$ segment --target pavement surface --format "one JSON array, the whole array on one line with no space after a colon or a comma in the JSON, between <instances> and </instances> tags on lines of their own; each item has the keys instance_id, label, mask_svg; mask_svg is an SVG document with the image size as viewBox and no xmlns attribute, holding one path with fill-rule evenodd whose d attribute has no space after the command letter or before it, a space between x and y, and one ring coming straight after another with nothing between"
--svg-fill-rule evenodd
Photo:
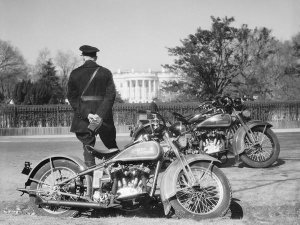
<instances>
[{"instance_id":1,"label":"pavement surface","mask_svg":"<svg viewBox=\"0 0 300 225\"><path fill-rule=\"evenodd\" d=\"M233 199L243 212L247 214L245 210L254 207L275 206L273 207L289 205L300 210L300 129L285 129L283 130L274 130L278 137L280 143L281 149L280 155L278 161L268 168L259 169L257 168L250 168L242 163L237 167L232 167L233 163L233 159L229 157L229 161L220 168L226 175L230 181L233 192ZM26 177L20 173L24 165L24 161L31 161L34 167L41 159L54 154L59 154L74 155L82 158L82 151L81 146L75 136L66 135L52 136L0 136L0 198L2 203L10 201L23 202L29 201L27 196L20 197L20 193L16 191L16 187L23 187ZM117 136L117 142L120 148L127 144L131 138L127 135L123 134ZM99 139L95 147L104 148Z\"/></svg>"}]
</instances>

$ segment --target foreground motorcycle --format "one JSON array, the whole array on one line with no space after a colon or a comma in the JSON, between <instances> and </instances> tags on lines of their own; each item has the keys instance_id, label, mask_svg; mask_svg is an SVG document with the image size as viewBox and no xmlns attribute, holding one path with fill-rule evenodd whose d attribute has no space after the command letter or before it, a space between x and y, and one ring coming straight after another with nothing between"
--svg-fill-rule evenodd
<instances>
[{"instance_id":1,"label":"foreground motorcycle","mask_svg":"<svg viewBox=\"0 0 300 225\"><path fill-rule=\"evenodd\" d=\"M257 120L251 120L251 114L245 107L241 99L237 98L233 100L229 97L222 97L211 101L202 103L197 109L200 112L188 116L184 116L175 112L172 113L178 122L173 124L173 134L185 132L185 136L181 136L178 141L181 150L187 154L193 154L206 153L219 159L225 156L227 160L228 153L232 153L235 157L237 164L240 158L246 164L251 167L263 168L272 165L278 158L280 151L280 147L278 139L271 129L272 125L266 122ZM132 142L142 140L145 135L152 134L158 141L163 143L165 141L155 131L165 127L159 122L161 118L153 118L138 124L140 125L132 131Z\"/></svg>"},{"instance_id":2,"label":"foreground motorcycle","mask_svg":"<svg viewBox=\"0 0 300 225\"><path fill-rule=\"evenodd\" d=\"M218 217L225 215L230 205L232 193L229 181L221 170L215 164L218 160L206 154L190 155L185 155L181 152L179 141L181 135L174 137L169 130L161 130L161 134L169 148L162 148L158 142L152 140L129 144L121 151L114 156L103 150L98 150L90 146L85 146L104 161L89 168L77 157L61 155L54 155L44 159L31 170L29 162L26 162L22 173L27 174L28 178L24 187L17 190L30 195L30 203L37 215L62 216L71 216L84 209L98 209L117 208L122 210L129 211L145 208L152 209L150 207L163 203L165 215L169 216L175 213L180 218L192 218L196 220Z\"/></svg>"}]
</instances>

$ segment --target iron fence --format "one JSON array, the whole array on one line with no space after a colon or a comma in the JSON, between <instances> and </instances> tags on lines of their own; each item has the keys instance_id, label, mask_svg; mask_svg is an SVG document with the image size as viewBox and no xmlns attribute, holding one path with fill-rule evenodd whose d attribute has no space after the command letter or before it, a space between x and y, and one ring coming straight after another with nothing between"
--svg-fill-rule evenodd
<instances>
[{"instance_id":1,"label":"iron fence","mask_svg":"<svg viewBox=\"0 0 300 225\"><path fill-rule=\"evenodd\" d=\"M68 105L43 105L35 106L11 105L0 106L0 128L11 128L34 127L69 127L71 124L73 113L72 108ZM300 120L299 111L300 105L300 101L296 101L294 102L247 102L246 105L252 113L252 117L255 119L277 123L281 121L298 124ZM149 109L149 104L115 104L113 109L114 115L114 119L116 126L130 125L136 122L138 115L138 110L145 110ZM167 120L174 121L171 112L174 111L183 114L193 113L199 103L170 103L158 104L159 111Z\"/></svg>"}]
</instances>

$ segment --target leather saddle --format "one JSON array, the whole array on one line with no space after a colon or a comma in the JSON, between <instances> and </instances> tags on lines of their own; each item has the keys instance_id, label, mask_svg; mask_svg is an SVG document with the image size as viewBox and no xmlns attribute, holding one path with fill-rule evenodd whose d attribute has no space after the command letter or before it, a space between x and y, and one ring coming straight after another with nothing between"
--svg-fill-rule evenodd
<instances>
[{"instance_id":1,"label":"leather saddle","mask_svg":"<svg viewBox=\"0 0 300 225\"><path fill-rule=\"evenodd\" d=\"M116 148L112 149L98 149L94 147L89 145L85 145L86 150L93 154L98 158L103 159L103 158L106 159L110 158L118 154L119 152L120 154L120 150Z\"/></svg>"}]
</instances>

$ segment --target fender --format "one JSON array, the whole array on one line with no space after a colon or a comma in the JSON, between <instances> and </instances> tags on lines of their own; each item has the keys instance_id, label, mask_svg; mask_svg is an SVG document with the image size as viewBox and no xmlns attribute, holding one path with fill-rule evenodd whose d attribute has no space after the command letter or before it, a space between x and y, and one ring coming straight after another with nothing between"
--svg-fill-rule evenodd
<instances>
[{"instance_id":1,"label":"fender","mask_svg":"<svg viewBox=\"0 0 300 225\"><path fill-rule=\"evenodd\" d=\"M182 169L181 161L178 159L171 163L163 175L160 185L160 194L162 203L163 203L165 215L166 215L170 212L171 206L168 200L176 194L176 187L177 177L179 173ZM221 162L218 160L208 155L204 154L200 154L198 155L186 155L185 157L189 165L192 163L204 161L208 161Z\"/></svg>"},{"instance_id":2,"label":"fender","mask_svg":"<svg viewBox=\"0 0 300 225\"><path fill-rule=\"evenodd\" d=\"M79 158L75 156L63 155L52 155L52 156L42 159L31 171L28 176L28 180L26 181L25 186L30 186L31 182L30 178L33 178L37 172L40 168L51 160L53 161L59 159L65 159L73 162L79 166L81 172L87 169L88 169L84 162ZM92 184L91 177L89 176L90 178L87 179L88 193L88 195Z\"/></svg>"},{"instance_id":3,"label":"fender","mask_svg":"<svg viewBox=\"0 0 300 225\"><path fill-rule=\"evenodd\" d=\"M246 134L245 127L241 126L236 132L234 135L233 140L232 146L233 148L233 153L234 155L238 155L242 153L244 150L244 138ZM249 129L253 129L252 128L261 126L269 128L273 126L273 125L267 122L262 121L258 120L252 120L248 122L247 121L246 125Z\"/></svg>"},{"instance_id":4,"label":"fender","mask_svg":"<svg viewBox=\"0 0 300 225\"><path fill-rule=\"evenodd\" d=\"M139 127L133 132L132 137L132 141L135 141L137 135L143 130L145 130L146 133L146 128L152 126L153 126L153 124L148 122L149 123L146 123L139 125ZM160 127L163 125L159 124Z\"/></svg>"},{"instance_id":5,"label":"fender","mask_svg":"<svg viewBox=\"0 0 300 225\"><path fill-rule=\"evenodd\" d=\"M139 135L140 131L141 131L147 127L150 126L150 123L145 123L147 124L143 124L138 127L133 133L132 136L132 140L136 140L135 139L138 133Z\"/></svg>"}]
</instances>

